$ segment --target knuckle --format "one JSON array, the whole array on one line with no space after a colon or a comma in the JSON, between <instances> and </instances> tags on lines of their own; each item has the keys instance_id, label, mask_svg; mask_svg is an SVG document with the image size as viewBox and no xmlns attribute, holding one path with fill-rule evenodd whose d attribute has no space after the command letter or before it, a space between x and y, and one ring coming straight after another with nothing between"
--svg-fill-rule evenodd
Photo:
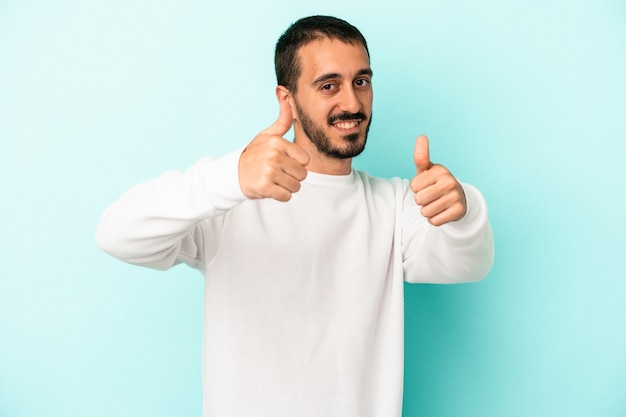
<instances>
[{"instance_id":1,"label":"knuckle","mask_svg":"<svg viewBox=\"0 0 626 417\"><path fill-rule=\"evenodd\" d=\"M465 205L460 202L458 203L457 203L455 212L456 212L458 218L462 218L466 213L466 209Z\"/></svg>"},{"instance_id":2,"label":"knuckle","mask_svg":"<svg viewBox=\"0 0 626 417\"><path fill-rule=\"evenodd\" d=\"M434 219L429 219L430 224L432 224L434 226L442 226L440 225L444 224L443 220L442 220L438 218L432 218Z\"/></svg>"},{"instance_id":3,"label":"knuckle","mask_svg":"<svg viewBox=\"0 0 626 417\"><path fill-rule=\"evenodd\" d=\"M425 206L425 205L429 204L431 197L429 196L429 192L425 190L419 190L415 195L414 199L417 204L421 206Z\"/></svg>"},{"instance_id":4,"label":"knuckle","mask_svg":"<svg viewBox=\"0 0 626 417\"><path fill-rule=\"evenodd\" d=\"M274 136L268 136L267 142L269 146L273 149L277 150L281 149L284 145L285 140L280 137Z\"/></svg>"},{"instance_id":5,"label":"knuckle","mask_svg":"<svg viewBox=\"0 0 626 417\"><path fill-rule=\"evenodd\" d=\"M266 154L266 161L272 164L272 165L276 164L280 161L281 157L281 154L278 149L277 149L273 147L269 149L268 150Z\"/></svg>"},{"instance_id":6,"label":"knuckle","mask_svg":"<svg viewBox=\"0 0 626 417\"><path fill-rule=\"evenodd\" d=\"M290 200L291 198L291 193L283 189L276 192L275 196L273 198L278 201L282 202L286 202Z\"/></svg>"},{"instance_id":7,"label":"knuckle","mask_svg":"<svg viewBox=\"0 0 626 417\"><path fill-rule=\"evenodd\" d=\"M262 196L267 196L271 194L274 183L270 175L264 175L260 177L259 176L257 183L257 189Z\"/></svg>"},{"instance_id":8,"label":"knuckle","mask_svg":"<svg viewBox=\"0 0 626 417\"><path fill-rule=\"evenodd\" d=\"M293 184L290 188L290 190L292 193L297 192L301 189L301 185L300 182L296 181L295 180Z\"/></svg>"},{"instance_id":9,"label":"knuckle","mask_svg":"<svg viewBox=\"0 0 626 417\"><path fill-rule=\"evenodd\" d=\"M308 174L308 172L305 167L300 167L298 170L297 174L296 172L297 177L295 178L299 181L301 181L305 180Z\"/></svg>"}]
</instances>

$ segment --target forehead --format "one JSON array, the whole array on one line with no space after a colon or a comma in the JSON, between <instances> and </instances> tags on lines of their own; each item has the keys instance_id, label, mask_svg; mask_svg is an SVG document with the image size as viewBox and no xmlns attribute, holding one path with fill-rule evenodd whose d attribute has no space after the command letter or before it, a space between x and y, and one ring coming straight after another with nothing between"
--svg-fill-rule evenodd
<instances>
[{"instance_id":1,"label":"forehead","mask_svg":"<svg viewBox=\"0 0 626 417\"><path fill-rule=\"evenodd\" d=\"M331 73L340 75L342 77L351 78L363 71L362 70L370 68L369 58L365 47L359 43L347 43L340 40L325 38L321 38L312 41L301 47L298 52L301 68L300 82L308 82L317 78L322 75Z\"/></svg>"}]
</instances>

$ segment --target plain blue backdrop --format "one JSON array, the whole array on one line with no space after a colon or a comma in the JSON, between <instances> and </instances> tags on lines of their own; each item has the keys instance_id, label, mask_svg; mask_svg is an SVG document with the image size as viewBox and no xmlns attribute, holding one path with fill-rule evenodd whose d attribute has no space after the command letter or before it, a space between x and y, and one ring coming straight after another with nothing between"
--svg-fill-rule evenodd
<instances>
[{"instance_id":1,"label":"plain blue backdrop","mask_svg":"<svg viewBox=\"0 0 626 417\"><path fill-rule=\"evenodd\" d=\"M304 5L291 1L68 0L64 1L0 0L0 417L199 416L201 408L200 362L203 281L198 272L180 266L164 274L124 264L98 251L93 239L96 223L104 208L130 186L172 168L183 169L205 155L220 156L246 143L276 119L279 110L274 97L273 46L278 36L294 19L311 14L334 14L358 25L369 41L374 73L374 119L366 152L354 164L376 175L411 177L413 143L418 134L430 135L432 159L447 166L459 178L480 187L487 199L496 239L496 262L488 278L481 283L454 286L406 285L406 328L405 417L520 417L524 416L626 417L626 275L624 268L626 221L626 3L617 0L577 1L320 1Z\"/></svg>"}]
</instances>

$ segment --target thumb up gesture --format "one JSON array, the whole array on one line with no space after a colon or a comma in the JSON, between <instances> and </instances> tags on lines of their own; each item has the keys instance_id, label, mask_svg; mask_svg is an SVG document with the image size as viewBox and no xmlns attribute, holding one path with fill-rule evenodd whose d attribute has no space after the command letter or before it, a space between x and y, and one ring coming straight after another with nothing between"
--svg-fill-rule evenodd
<instances>
[{"instance_id":1,"label":"thumb up gesture","mask_svg":"<svg viewBox=\"0 0 626 417\"><path fill-rule=\"evenodd\" d=\"M252 140L241 154L238 168L240 187L246 197L254 199L270 198L283 202L290 200L291 196L300 189L300 184L307 175L306 165L309 161L309 156L305 150L298 145L283 138L291 127L293 121L290 106L284 95L279 95L280 110L278 118L275 123L261 132Z\"/></svg>"},{"instance_id":2,"label":"thumb up gesture","mask_svg":"<svg viewBox=\"0 0 626 417\"><path fill-rule=\"evenodd\" d=\"M421 206L421 213L432 225L439 226L450 222L459 220L465 215L467 208L465 195L462 187L452 174L442 165L434 164L430 161L428 137L422 135L417 138L414 153L414 160L416 168L416 176L410 181L410 187L415 194L414 199L417 205Z\"/></svg>"}]
</instances>

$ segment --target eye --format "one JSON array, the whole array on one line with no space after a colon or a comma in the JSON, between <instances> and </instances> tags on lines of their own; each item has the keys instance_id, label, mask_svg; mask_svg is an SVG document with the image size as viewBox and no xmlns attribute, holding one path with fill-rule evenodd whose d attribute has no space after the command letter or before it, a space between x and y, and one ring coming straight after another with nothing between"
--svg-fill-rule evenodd
<instances>
[{"instance_id":1,"label":"eye","mask_svg":"<svg viewBox=\"0 0 626 417\"><path fill-rule=\"evenodd\" d=\"M326 92L330 92L334 90L335 86L335 85L331 83L326 83L328 84L324 84L320 87L322 91Z\"/></svg>"},{"instance_id":2,"label":"eye","mask_svg":"<svg viewBox=\"0 0 626 417\"><path fill-rule=\"evenodd\" d=\"M364 88L368 87L371 83L372 82L368 79L363 78L355 80L355 85L360 88Z\"/></svg>"}]
</instances>

